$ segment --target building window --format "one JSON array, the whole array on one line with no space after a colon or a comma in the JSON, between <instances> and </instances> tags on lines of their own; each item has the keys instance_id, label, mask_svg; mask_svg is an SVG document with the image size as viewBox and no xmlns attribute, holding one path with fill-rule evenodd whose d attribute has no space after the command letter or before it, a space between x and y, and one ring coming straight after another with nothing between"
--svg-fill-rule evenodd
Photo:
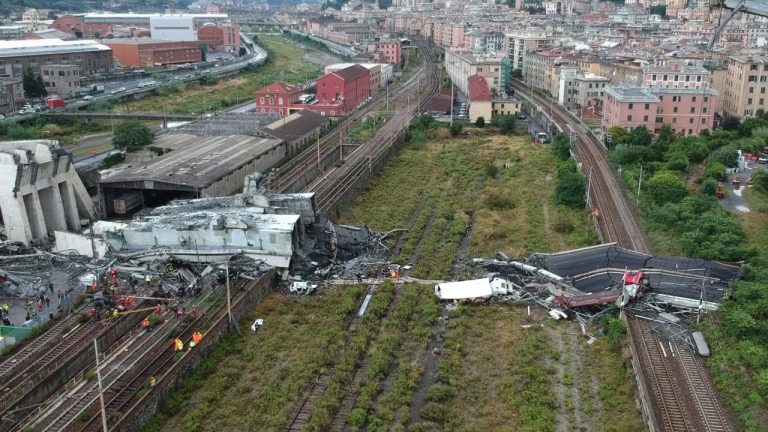
<instances>
[{"instance_id":1,"label":"building window","mask_svg":"<svg viewBox=\"0 0 768 432\"><path fill-rule=\"evenodd\" d=\"M702 109L702 113L707 113L708 110L707 107L703 107Z\"/></svg>"},{"instance_id":2,"label":"building window","mask_svg":"<svg viewBox=\"0 0 768 432\"><path fill-rule=\"evenodd\" d=\"M627 121L632 121L632 115L628 115L627 117Z\"/></svg>"},{"instance_id":3,"label":"building window","mask_svg":"<svg viewBox=\"0 0 768 432\"><path fill-rule=\"evenodd\" d=\"M672 118L672 123L675 124L677 122L677 118L675 117Z\"/></svg>"},{"instance_id":4,"label":"building window","mask_svg":"<svg viewBox=\"0 0 768 432\"><path fill-rule=\"evenodd\" d=\"M645 105L645 110L649 110L650 105L647 103Z\"/></svg>"},{"instance_id":5,"label":"building window","mask_svg":"<svg viewBox=\"0 0 768 432\"><path fill-rule=\"evenodd\" d=\"M676 113L678 112L678 107L673 107L673 112Z\"/></svg>"},{"instance_id":6,"label":"building window","mask_svg":"<svg viewBox=\"0 0 768 432\"><path fill-rule=\"evenodd\" d=\"M628 109L633 109L633 103L629 103L628 105Z\"/></svg>"},{"instance_id":7,"label":"building window","mask_svg":"<svg viewBox=\"0 0 768 432\"><path fill-rule=\"evenodd\" d=\"M689 121L690 124L693 124L694 122L694 118L690 118Z\"/></svg>"},{"instance_id":8,"label":"building window","mask_svg":"<svg viewBox=\"0 0 768 432\"><path fill-rule=\"evenodd\" d=\"M645 115L643 119L644 122L647 122L648 120L648 115Z\"/></svg>"},{"instance_id":9,"label":"building window","mask_svg":"<svg viewBox=\"0 0 768 432\"><path fill-rule=\"evenodd\" d=\"M695 107L691 107L690 109L690 113L693 113L691 114L695 113Z\"/></svg>"},{"instance_id":10,"label":"building window","mask_svg":"<svg viewBox=\"0 0 768 432\"><path fill-rule=\"evenodd\" d=\"M704 96L704 102L708 102L708 96Z\"/></svg>"},{"instance_id":11,"label":"building window","mask_svg":"<svg viewBox=\"0 0 768 432\"><path fill-rule=\"evenodd\" d=\"M693 96L692 98L692 102L696 102L697 99L696 96Z\"/></svg>"}]
</instances>

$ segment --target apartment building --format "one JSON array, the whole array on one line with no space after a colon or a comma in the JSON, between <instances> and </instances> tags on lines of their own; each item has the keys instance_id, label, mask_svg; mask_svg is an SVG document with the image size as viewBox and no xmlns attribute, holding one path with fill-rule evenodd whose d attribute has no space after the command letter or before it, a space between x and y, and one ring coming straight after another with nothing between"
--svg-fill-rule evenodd
<instances>
[{"instance_id":1,"label":"apartment building","mask_svg":"<svg viewBox=\"0 0 768 432\"><path fill-rule=\"evenodd\" d=\"M472 40L472 48L475 53L496 53L504 51L505 41L505 37L503 33L499 32L483 32L481 33L473 33L468 35Z\"/></svg>"},{"instance_id":2,"label":"apartment building","mask_svg":"<svg viewBox=\"0 0 768 432\"><path fill-rule=\"evenodd\" d=\"M525 52L551 48L554 46L555 38L546 36L546 32L526 31L524 32L516 32L506 34L505 51L508 57L512 62L512 70L523 70Z\"/></svg>"},{"instance_id":3,"label":"apartment building","mask_svg":"<svg viewBox=\"0 0 768 432\"><path fill-rule=\"evenodd\" d=\"M702 66L681 62L665 62L647 66L642 68L643 74L643 84L648 87L661 88L701 88L708 87L710 72Z\"/></svg>"},{"instance_id":4,"label":"apartment building","mask_svg":"<svg viewBox=\"0 0 768 432\"><path fill-rule=\"evenodd\" d=\"M501 77L501 57L490 55L476 55L469 51L445 50L445 67L449 76L457 88L464 94L468 95L468 78L473 75L480 75L484 77L487 82L489 87L500 93Z\"/></svg>"},{"instance_id":5,"label":"apartment building","mask_svg":"<svg viewBox=\"0 0 768 432\"><path fill-rule=\"evenodd\" d=\"M524 58L523 77L527 83L537 89L543 90L551 95L557 95L559 87L559 70L558 66L565 64L573 64L568 60L564 60L562 52L556 51L543 50L526 52Z\"/></svg>"},{"instance_id":6,"label":"apartment building","mask_svg":"<svg viewBox=\"0 0 768 432\"><path fill-rule=\"evenodd\" d=\"M112 53L109 47L91 40L64 41L57 39L41 39L35 40L0 41L0 75L15 77L21 77L23 73L29 66L35 74L40 73L40 66L51 64L72 64L80 66L84 74L90 74L105 71L113 67Z\"/></svg>"},{"instance_id":7,"label":"apartment building","mask_svg":"<svg viewBox=\"0 0 768 432\"><path fill-rule=\"evenodd\" d=\"M742 117L754 116L759 109L766 109L766 100L768 96L766 92L768 77L768 55L737 55L729 57L727 64L727 76L722 104L724 114L729 116Z\"/></svg>"},{"instance_id":8,"label":"apartment building","mask_svg":"<svg viewBox=\"0 0 768 432\"><path fill-rule=\"evenodd\" d=\"M43 79L46 90L50 96L55 94L62 98L71 98L80 96L80 90L82 77L79 66L66 64L41 65L41 75Z\"/></svg>"},{"instance_id":9,"label":"apartment building","mask_svg":"<svg viewBox=\"0 0 768 432\"><path fill-rule=\"evenodd\" d=\"M714 126L715 111L718 101L718 94L714 89L706 88L674 88L660 87L654 88L618 85L619 86L606 86L603 108L603 117L601 125L604 131L615 126L625 127L629 130L643 126L655 133L663 126L669 126L678 133L687 135L698 134L705 130L712 130Z\"/></svg>"}]
</instances>

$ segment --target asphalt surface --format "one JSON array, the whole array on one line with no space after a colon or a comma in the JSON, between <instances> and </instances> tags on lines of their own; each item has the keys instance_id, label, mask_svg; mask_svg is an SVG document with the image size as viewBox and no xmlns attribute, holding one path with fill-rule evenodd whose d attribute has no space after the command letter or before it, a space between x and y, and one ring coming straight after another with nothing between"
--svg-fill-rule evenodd
<instances>
[{"instance_id":1,"label":"asphalt surface","mask_svg":"<svg viewBox=\"0 0 768 432\"><path fill-rule=\"evenodd\" d=\"M596 247L551 254L535 254L528 259L529 264L540 266L560 276L567 278L578 289L585 292L595 293L618 287L626 270L633 271L643 270L648 273L652 290L659 293L694 299L699 299L702 295L702 280L704 280L704 297L709 301L719 301L728 285L740 277L740 270L738 266L707 260L678 257L660 256L655 257L635 252L613 245L602 245Z\"/></svg>"}]
</instances>

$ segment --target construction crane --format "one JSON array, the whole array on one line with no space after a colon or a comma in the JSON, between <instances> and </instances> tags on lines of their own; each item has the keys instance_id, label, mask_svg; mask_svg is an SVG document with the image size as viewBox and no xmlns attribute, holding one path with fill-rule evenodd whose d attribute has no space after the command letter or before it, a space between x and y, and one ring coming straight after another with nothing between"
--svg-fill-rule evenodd
<instances>
[{"instance_id":1,"label":"construction crane","mask_svg":"<svg viewBox=\"0 0 768 432\"><path fill-rule=\"evenodd\" d=\"M721 21L715 30L711 39L708 45L708 49L711 50L718 39L722 31L729 22L737 13L742 12L764 17L768 17L768 2L755 0L725 0L721 5L726 8L732 9L732 13L723 21Z\"/></svg>"}]
</instances>

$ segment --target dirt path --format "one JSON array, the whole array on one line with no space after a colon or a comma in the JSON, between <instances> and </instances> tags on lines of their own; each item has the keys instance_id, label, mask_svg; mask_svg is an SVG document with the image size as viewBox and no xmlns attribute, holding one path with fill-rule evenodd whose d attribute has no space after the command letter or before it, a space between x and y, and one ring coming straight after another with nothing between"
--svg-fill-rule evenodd
<instances>
[{"instance_id":1,"label":"dirt path","mask_svg":"<svg viewBox=\"0 0 768 432\"><path fill-rule=\"evenodd\" d=\"M408 260L409 263L416 263L420 258L423 251L425 247L426 242L430 235L432 230L432 227L436 218L436 212L433 212L430 216L422 232L421 236L417 245L413 253Z\"/></svg>"},{"instance_id":2,"label":"dirt path","mask_svg":"<svg viewBox=\"0 0 768 432\"><path fill-rule=\"evenodd\" d=\"M557 402L558 408L556 413L557 427L557 432L566 432L570 431L568 423L568 413L566 400L570 400L569 394L571 390L566 384L566 345L559 330L549 324L544 326L544 331L555 354L554 358L547 356L545 359L545 365L555 371L553 383L553 388Z\"/></svg>"},{"instance_id":3,"label":"dirt path","mask_svg":"<svg viewBox=\"0 0 768 432\"><path fill-rule=\"evenodd\" d=\"M468 223L467 228L457 251L453 269L454 269L453 276L453 280L459 280L463 270L464 270L465 266L466 255L470 245L472 230L475 220L475 213L472 214Z\"/></svg>"},{"instance_id":4,"label":"dirt path","mask_svg":"<svg viewBox=\"0 0 768 432\"><path fill-rule=\"evenodd\" d=\"M439 354L443 348L443 336L446 330L448 319L448 310L444 304L441 308L440 316L436 322L433 331L433 337L430 341L423 358L423 371L418 385L414 391L407 423L408 426L421 422L421 411L426 401L427 394L429 390L437 381L437 363Z\"/></svg>"},{"instance_id":5,"label":"dirt path","mask_svg":"<svg viewBox=\"0 0 768 432\"><path fill-rule=\"evenodd\" d=\"M407 224L407 227L411 230L413 229L413 225L426 204L426 200L419 200L418 204L409 217ZM399 237L391 254L391 257L394 258L398 256L404 244L408 231L403 231Z\"/></svg>"}]
</instances>

